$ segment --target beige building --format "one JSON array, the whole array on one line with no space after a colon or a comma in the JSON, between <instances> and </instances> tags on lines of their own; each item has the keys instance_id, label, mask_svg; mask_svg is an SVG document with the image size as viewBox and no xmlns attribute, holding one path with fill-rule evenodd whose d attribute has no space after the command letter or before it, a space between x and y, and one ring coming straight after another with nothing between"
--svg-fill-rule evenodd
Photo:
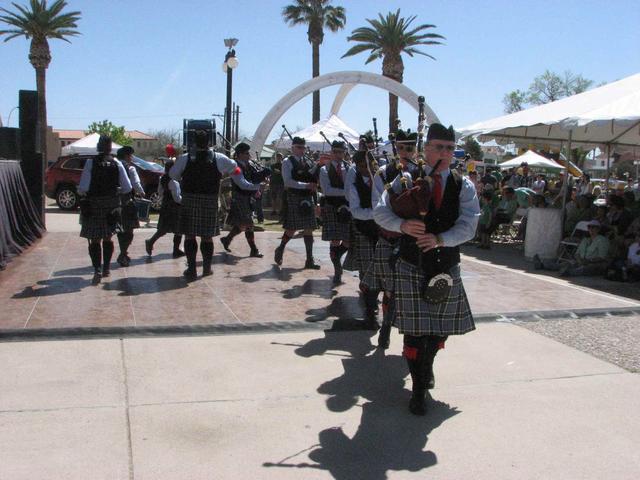
<instances>
[{"instance_id":1,"label":"beige building","mask_svg":"<svg viewBox=\"0 0 640 480\"><path fill-rule=\"evenodd\" d=\"M138 157L144 157L152 151L156 145L157 141L155 137L136 130L132 131L126 131L126 133L132 140L132 145ZM86 136L87 134L85 130L73 130L53 129L54 134L58 134L59 149L76 141Z\"/></svg>"}]
</instances>

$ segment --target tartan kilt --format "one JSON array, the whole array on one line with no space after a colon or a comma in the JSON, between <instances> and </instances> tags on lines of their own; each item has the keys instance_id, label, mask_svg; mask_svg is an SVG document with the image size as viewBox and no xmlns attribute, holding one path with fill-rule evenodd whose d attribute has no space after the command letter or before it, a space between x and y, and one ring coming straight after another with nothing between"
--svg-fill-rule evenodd
<instances>
[{"instance_id":1,"label":"tartan kilt","mask_svg":"<svg viewBox=\"0 0 640 480\"><path fill-rule=\"evenodd\" d=\"M356 267L359 272L361 277L363 278L374 258L376 246L376 241L358 231L354 227L355 233L355 255Z\"/></svg>"},{"instance_id":2,"label":"tartan kilt","mask_svg":"<svg viewBox=\"0 0 640 480\"><path fill-rule=\"evenodd\" d=\"M383 291L392 292L394 289L394 271L390 264L390 259L395 245L391 243L383 237L380 237L376 245L373 257L363 279L363 283L372 290L377 291Z\"/></svg>"},{"instance_id":3,"label":"tartan kilt","mask_svg":"<svg viewBox=\"0 0 640 480\"><path fill-rule=\"evenodd\" d=\"M337 240L346 241L350 240L350 229L351 221L347 222L339 222L337 214L338 207L336 207L327 203L322 208L322 240L327 241Z\"/></svg>"},{"instance_id":4,"label":"tartan kilt","mask_svg":"<svg viewBox=\"0 0 640 480\"><path fill-rule=\"evenodd\" d=\"M226 224L233 226L242 226L253 225L251 202L251 195L244 195L234 189L232 195L231 204L229 212L226 219Z\"/></svg>"},{"instance_id":5,"label":"tartan kilt","mask_svg":"<svg viewBox=\"0 0 640 480\"><path fill-rule=\"evenodd\" d=\"M120 208L120 198L116 195L92 197L88 198L90 205L90 215L86 216L81 214L80 218L81 226L80 236L88 239L108 237L112 236L115 232L116 228L116 224L110 225L107 220L107 215L115 209Z\"/></svg>"},{"instance_id":6,"label":"tartan kilt","mask_svg":"<svg viewBox=\"0 0 640 480\"><path fill-rule=\"evenodd\" d=\"M130 194L120 195L121 209L121 228L123 232L130 231L134 229L140 228L140 224L138 218L137 209L132 198Z\"/></svg>"},{"instance_id":7,"label":"tartan kilt","mask_svg":"<svg viewBox=\"0 0 640 480\"><path fill-rule=\"evenodd\" d=\"M218 203L218 195L182 193L182 203L180 209L178 229L179 234L207 237L218 236L220 232L219 226L217 221Z\"/></svg>"},{"instance_id":8,"label":"tartan kilt","mask_svg":"<svg viewBox=\"0 0 640 480\"><path fill-rule=\"evenodd\" d=\"M170 201L168 202L163 202L159 214L159 218L157 228L158 231L170 233L174 233L178 232L180 208L180 204Z\"/></svg>"},{"instance_id":9,"label":"tartan kilt","mask_svg":"<svg viewBox=\"0 0 640 480\"><path fill-rule=\"evenodd\" d=\"M299 231L297 230L316 229L317 225L315 214L315 208L312 208L310 212L303 214L300 210L299 205L302 200L309 199L313 204L313 197L311 194L307 195L300 195L287 191L286 196L287 206L285 219L283 223L283 229Z\"/></svg>"},{"instance_id":10,"label":"tartan kilt","mask_svg":"<svg viewBox=\"0 0 640 480\"><path fill-rule=\"evenodd\" d=\"M449 273L454 281L448 300L438 304L431 304L424 301L421 297L421 287L425 277L419 268L399 258L395 268L395 316L394 323L402 334L407 334L416 336L425 335L434 335L443 336L463 334L476 329L468 300L461 279L459 265L452 267Z\"/></svg>"}]
</instances>

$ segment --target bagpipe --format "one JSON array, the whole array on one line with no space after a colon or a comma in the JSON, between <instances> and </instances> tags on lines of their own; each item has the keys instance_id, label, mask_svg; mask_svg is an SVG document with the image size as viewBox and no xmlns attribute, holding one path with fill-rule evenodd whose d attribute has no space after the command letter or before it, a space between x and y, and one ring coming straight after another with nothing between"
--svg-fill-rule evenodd
<instances>
[{"instance_id":1,"label":"bagpipe","mask_svg":"<svg viewBox=\"0 0 640 480\"><path fill-rule=\"evenodd\" d=\"M270 168L266 167L255 161L249 159L245 174L245 178L250 182L255 184L259 184L265 181L272 173ZM256 153L257 158L259 158L257 151Z\"/></svg>"}]
</instances>

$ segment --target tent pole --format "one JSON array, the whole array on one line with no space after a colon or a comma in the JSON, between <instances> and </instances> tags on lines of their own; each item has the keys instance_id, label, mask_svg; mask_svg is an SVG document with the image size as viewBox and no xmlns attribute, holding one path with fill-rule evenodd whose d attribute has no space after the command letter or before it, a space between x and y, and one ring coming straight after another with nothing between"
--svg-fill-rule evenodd
<instances>
[{"instance_id":1,"label":"tent pole","mask_svg":"<svg viewBox=\"0 0 640 480\"><path fill-rule=\"evenodd\" d=\"M607 144L606 157L606 166L605 187L605 193L608 198L609 193L609 189L610 167L610 150L611 144L609 143Z\"/></svg>"},{"instance_id":2,"label":"tent pole","mask_svg":"<svg viewBox=\"0 0 640 480\"><path fill-rule=\"evenodd\" d=\"M566 206L567 194L569 186L569 167L571 158L572 136L573 131L570 129L567 144L567 150L568 154L565 160L565 170L564 174L565 178L562 187L561 191L562 197L562 205L561 220L562 218L561 228L564 236L564 227L566 212Z\"/></svg>"}]
</instances>

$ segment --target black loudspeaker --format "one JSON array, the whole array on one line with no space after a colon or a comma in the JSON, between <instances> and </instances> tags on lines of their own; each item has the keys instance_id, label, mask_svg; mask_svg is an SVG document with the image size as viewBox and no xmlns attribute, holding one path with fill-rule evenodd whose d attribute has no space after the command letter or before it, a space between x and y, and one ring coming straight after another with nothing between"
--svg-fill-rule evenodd
<instances>
[{"instance_id":1,"label":"black loudspeaker","mask_svg":"<svg viewBox=\"0 0 640 480\"><path fill-rule=\"evenodd\" d=\"M44 172L42 156L39 151L37 127L38 108L37 107L38 96L36 91L19 90L19 113L21 166L28 189L38 212L42 218L44 205Z\"/></svg>"},{"instance_id":2,"label":"black loudspeaker","mask_svg":"<svg viewBox=\"0 0 640 480\"><path fill-rule=\"evenodd\" d=\"M0 127L0 158L13 160L17 160L21 158L20 153L20 131L18 128Z\"/></svg>"}]
</instances>

